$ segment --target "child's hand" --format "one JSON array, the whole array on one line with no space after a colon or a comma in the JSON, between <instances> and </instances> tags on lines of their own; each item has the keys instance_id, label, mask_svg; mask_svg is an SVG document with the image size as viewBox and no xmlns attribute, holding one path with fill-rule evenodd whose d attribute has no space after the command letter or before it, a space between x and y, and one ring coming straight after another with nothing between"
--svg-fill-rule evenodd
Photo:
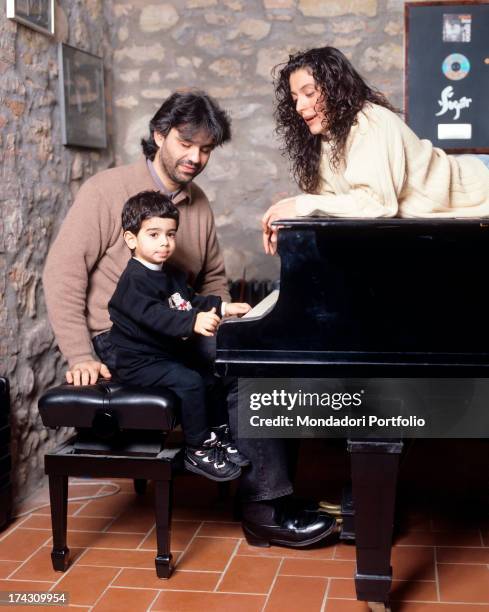
<instances>
[{"instance_id":1,"label":"child's hand","mask_svg":"<svg viewBox=\"0 0 489 612\"><path fill-rule=\"evenodd\" d=\"M219 324L220 320L216 313L216 309L213 307L210 311L204 312L199 312L196 317L193 331L198 334L205 336L213 336Z\"/></svg>"},{"instance_id":2,"label":"child's hand","mask_svg":"<svg viewBox=\"0 0 489 612\"><path fill-rule=\"evenodd\" d=\"M227 316L236 316L240 317L242 316L251 310L251 306L246 303L226 303L225 314Z\"/></svg>"}]
</instances>

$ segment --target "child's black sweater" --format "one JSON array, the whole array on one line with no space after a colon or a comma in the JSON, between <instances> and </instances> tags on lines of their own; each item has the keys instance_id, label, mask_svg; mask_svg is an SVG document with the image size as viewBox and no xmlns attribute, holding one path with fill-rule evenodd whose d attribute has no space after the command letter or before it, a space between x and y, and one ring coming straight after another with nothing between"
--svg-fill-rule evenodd
<instances>
[{"instance_id":1,"label":"child's black sweater","mask_svg":"<svg viewBox=\"0 0 489 612\"><path fill-rule=\"evenodd\" d=\"M120 278L115 291L108 305L113 326L110 333L111 342L120 348L145 354L168 356L182 348L183 339L192 335L196 317L199 312L216 308L216 313L220 317L221 297L196 295L187 285L184 273L169 264L165 263L161 271L151 270L133 258L129 262Z\"/></svg>"}]
</instances>

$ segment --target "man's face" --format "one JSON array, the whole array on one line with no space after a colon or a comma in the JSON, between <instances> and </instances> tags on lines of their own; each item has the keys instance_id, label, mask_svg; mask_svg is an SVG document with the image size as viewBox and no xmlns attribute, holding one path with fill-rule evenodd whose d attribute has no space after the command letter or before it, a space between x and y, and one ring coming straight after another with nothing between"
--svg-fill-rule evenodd
<instances>
[{"instance_id":1,"label":"man's face","mask_svg":"<svg viewBox=\"0 0 489 612\"><path fill-rule=\"evenodd\" d=\"M177 128L172 128L166 137L156 132L154 135L155 141L159 149L155 158L155 163L160 171L166 176L176 189L192 181L205 167L215 146L213 139L207 131L203 129L195 131L184 125Z\"/></svg>"}]
</instances>

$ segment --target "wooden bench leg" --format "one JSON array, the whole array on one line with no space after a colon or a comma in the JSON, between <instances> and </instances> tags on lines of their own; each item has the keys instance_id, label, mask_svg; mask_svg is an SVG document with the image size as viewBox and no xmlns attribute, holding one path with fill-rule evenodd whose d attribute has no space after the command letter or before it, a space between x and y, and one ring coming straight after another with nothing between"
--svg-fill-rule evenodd
<instances>
[{"instance_id":1,"label":"wooden bench leg","mask_svg":"<svg viewBox=\"0 0 489 612\"><path fill-rule=\"evenodd\" d=\"M53 537L53 547L51 555L53 568L56 571L64 571L68 568L69 562L69 550L67 546L67 508L68 486L68 476L64 475L49 474L49 487L51 510L52 529Z\"/></svg>"},{"instance_id":2,"label":"wooden bench leg","mask_svg":"<svg viewBox=\"0 0 489 612\"><path fill-rule=\"evenodd\" d=\"M172 572L172 556L170 550L170 546L172 495L172 482L170 475L170 480L155 480L155 512L156 524L157 554L155 559L156 571L158 577L168 579Z\"/></svg>"}]
</instances>

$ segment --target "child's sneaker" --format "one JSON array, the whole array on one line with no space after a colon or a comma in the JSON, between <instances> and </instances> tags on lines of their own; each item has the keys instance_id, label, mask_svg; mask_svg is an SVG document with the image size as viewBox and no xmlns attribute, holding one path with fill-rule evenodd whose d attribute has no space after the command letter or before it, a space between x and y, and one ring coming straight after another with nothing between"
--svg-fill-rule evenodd
<instances>
[{"instance_id":1,"label":"child's sneaker","mask_svg":"<svg viewBox=\"0 0 489 612\"><path fill-rule=\"evenodd\" d=\"M238 478L241 474L241 470L239 466L231 462L227 459L225 450L218 444L216 433L211 432L211 438L205 441L202 446L197 448L189 447L185 449L184 465L186 469L190 471L215 481L228 481Z\"/></svg>"},{"instance_id":2,"label":"child's sneaker","mask_svg":"<svg viewBox=\"0 0 489 612\"><path fill-rule=\"evenodd\" d=\"M249 466L250 462L248 458L238 450L231 436L229 425L223 424L224 425L212 428L212 432L217 435L218 442L225 452L225 455L230 462L238 466L243 467Z\"/></svg>"}]
</instances>

